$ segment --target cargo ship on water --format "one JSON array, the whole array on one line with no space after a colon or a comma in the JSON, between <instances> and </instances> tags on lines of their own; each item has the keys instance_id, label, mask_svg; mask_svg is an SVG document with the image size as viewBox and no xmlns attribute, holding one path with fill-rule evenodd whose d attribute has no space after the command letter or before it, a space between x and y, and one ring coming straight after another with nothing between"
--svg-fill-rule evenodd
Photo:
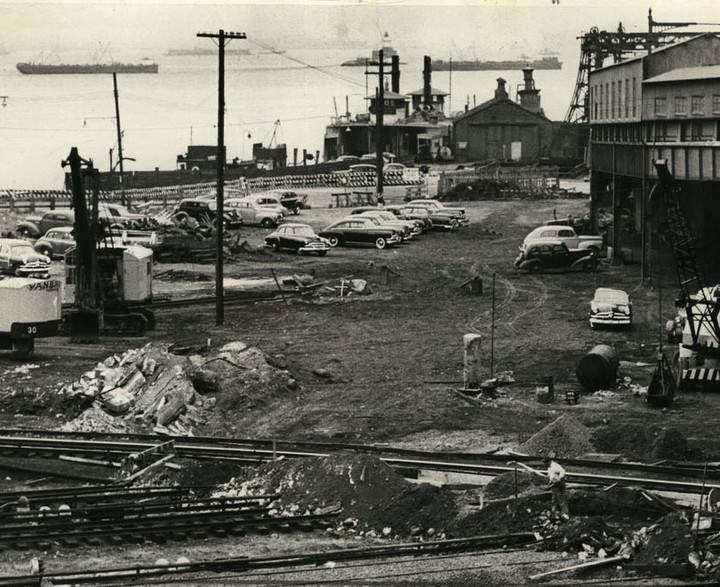
<instances>
[{"instance_id":1,"label":"cargo ship on water","mask_svg":"<svg viewBox=\"0 0 720 587\"><path fill-rule=\"evenodd\" d=\"M548 56L533 60L508 60L494 61L490 60L486 61L476 59L472 60L432 60L432 67L434 71L447 71L451 69L454 71L461 71L516 70L526 68L530 68L538 70L556 70L562 68L562 62L555 56Z\"/></svg>"},{"instance_id":2,"label":"cargo ship on water","mask_svg":"<svg viewBox=\"0 0 720 587\"><path fill-rule=\"evenodd\" d=\"M111 63L71 64L47 64L31 62L21 62L16 65L17 70L21 73L30 75L59 74L107 74L112 73L135 74L157 74L159 70L158 63L147 62L132 64L115 62Z\"/></svg>"},{"instance_id":3,"label":"cargo ship on water","mask_svg":"<svg viewBox=\"0 0 720 587\"><path fill-rule=\"evenodd\" d=\"M341 63L341 66L348 67L364 66L368 64L378 63L380 50L373 50L371 56L372 57L358 57ZM384 60L389 60L394 56L398 55L397 51L390 46L390 39L389 35L386 31L383 36L382 44L383 56Z\"/></svg>"}]
</instances>

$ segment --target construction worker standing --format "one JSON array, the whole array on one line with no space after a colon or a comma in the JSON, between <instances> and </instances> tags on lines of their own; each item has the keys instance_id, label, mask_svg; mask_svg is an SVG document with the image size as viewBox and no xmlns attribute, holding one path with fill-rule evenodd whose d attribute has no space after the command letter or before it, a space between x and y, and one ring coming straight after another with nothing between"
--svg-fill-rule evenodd
<instances>
[{"instance_id":1,"label":"construction worker standing","mask_svg":"<svg viewBox=\"0 0 720 587\"><path fill-rule=\"evenodd\" d=\"M560 464L555 461L556 456L555 452L551 452L542 460L547 467L548 486L552 492L552 504L553 510L558 511L564 519L569 519L569 508L566 493L566 483L565 479L566 471Z\"/></svg>"}]
</instances>

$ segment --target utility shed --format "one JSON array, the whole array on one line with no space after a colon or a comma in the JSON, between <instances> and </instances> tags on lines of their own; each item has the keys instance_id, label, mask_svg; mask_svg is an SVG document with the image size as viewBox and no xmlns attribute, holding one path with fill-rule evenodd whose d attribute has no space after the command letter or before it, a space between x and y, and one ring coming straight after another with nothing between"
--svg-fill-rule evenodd
<instances>
[{"instance_id":1,"label":"utility shed","mask_svg":"<svg viewBox=\"0 0 720 587\"><path fill-rule=\"evenodd\" d=\"M550 157L550 149L553 138L553 123L544 114L539 106L539 99L529 101L527 106L510 99L505 88L506 80L499 78L494 98L485 102L455 118L453 126L454 133L456 161L480 161L490 159L523 163L535 163L541 158Z\"/></svg>"}]
</instances>

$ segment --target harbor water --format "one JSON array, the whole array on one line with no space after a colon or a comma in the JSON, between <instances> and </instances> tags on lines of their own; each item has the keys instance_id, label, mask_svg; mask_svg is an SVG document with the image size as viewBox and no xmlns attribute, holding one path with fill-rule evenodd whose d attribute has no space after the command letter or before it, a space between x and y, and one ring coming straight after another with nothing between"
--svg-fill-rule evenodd
<instances>
[{"instance_id":1,"label":"harbor water","mask_svg":"<svg viewBox=\"0 0 720 587\"><path fill-rule=\"evenodd\" d=\"M13 53L0 56L0 95L8 95L7 104L0 108L0 188L61 189L63 174L60 164L74 145L85 158L92 158L101 170L109 169L111 148L117 158L112 75L24 75L15 70L17 61L33 61L32 54ZM290 161L293 147L322 152L324 130L336 110L343 115L347 96L351 114L367 111L364 67L340 67L340 62L358 56L359 50L290 50L284 55L227 56L226 65L226 141L228 158L251 159L253 142L269 143L276 119L280 121L274 141L287 143ZM159 65L159 74L125 74L118 77L124 156L136 159L125 163L125 170L175 169L177 155L185 153L188 144L216 144L217 60L214 56L147 56ZM497 77L504 77L513 98L523 75L518 71L465 71L452 73L452 95L449 101L453 111L463 110L468 100L470 108L493 97ZM563 119L572 94L577 69L576 56L562 55L563 69L535 71L536 86L541 89L542 105L547 116L555 121ZM400 89L403 93L422 88L422 53L402 55ZM450 72L433 72L432 87L450 91ZM82 63L83 55L63 55L65 62ZM369 82L369 92L374 94L375 80ZM131 62L139 62L145 55L137 54Z\"/></svg>"}]
</instances>

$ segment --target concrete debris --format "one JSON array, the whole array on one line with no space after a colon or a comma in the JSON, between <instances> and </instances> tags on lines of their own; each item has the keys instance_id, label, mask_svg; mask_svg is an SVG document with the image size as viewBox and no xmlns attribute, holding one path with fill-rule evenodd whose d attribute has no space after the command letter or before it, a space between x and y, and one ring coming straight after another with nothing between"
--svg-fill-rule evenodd
<instances>
[{"instance_id":1,"label":"concrete debris","mask_svg":"<svg viewBox=\"0 0 720 587\"><path fill-rule=\"evenodd\" d=\"M276 393L289 388L298 389L298 382L285 370L271 366L263 352L238 341L227 344L214 353L179 355L170 353L167 346L149 344L141 348L128 350L121 355L113 355L98 363L94 369L86 372L76 381L62 387L61 392L71 401L91 404L78 417L64 425L61 429L69 431L86 431L131 432L154 431L159 434L184 436L192 435L194 429L208 424L215 433L229 425L228 411L252 409ZM223 413L218 415L216 408L218 402Z\"/></svg>"},{"instance_id":2,"label":"concrete debris","mask_svg":"<svg viewBox=\"0 0 720 587\"><path fill-rule=\"evenodd\" d=\"M595 448L591 441L591 430L569 415L563 415L558 418L534 435L519 447L520 451L526 454L537 456L545 455L552 451L560 458L574 458L589 452L594 452Z\"/></svg>"}]
</instances>

